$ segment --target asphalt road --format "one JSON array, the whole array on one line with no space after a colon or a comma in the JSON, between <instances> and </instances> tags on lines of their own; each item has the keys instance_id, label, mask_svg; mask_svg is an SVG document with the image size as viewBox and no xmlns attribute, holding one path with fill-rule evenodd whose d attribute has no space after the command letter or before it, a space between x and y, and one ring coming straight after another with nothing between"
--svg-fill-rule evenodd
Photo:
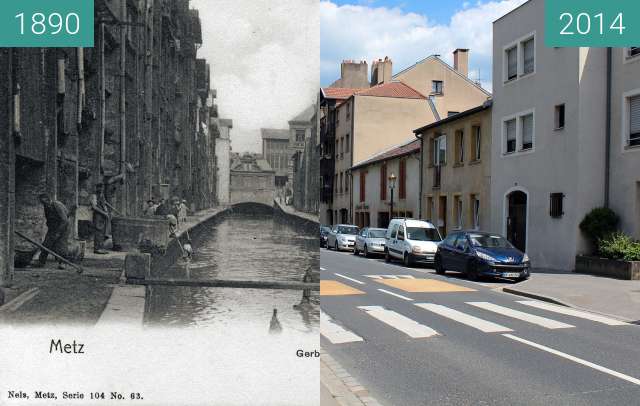
<instances>
[{"instance_id":1,"label":"asphalt road","mask_svg":"<svg viewBox=\"0 0 640 406\"><path fill-rule=\"evenodd\" d=\"M386 264L383 259L370 259L321 249L321 345L383 405L510 405L640 405L640 326L627 324L589 313L565 314L556 312L570 309L495 291L503 282L470 282L456 274L436 275L433 270L422 268L406 268L397 263Z\"/></svg>"}]
</instances>

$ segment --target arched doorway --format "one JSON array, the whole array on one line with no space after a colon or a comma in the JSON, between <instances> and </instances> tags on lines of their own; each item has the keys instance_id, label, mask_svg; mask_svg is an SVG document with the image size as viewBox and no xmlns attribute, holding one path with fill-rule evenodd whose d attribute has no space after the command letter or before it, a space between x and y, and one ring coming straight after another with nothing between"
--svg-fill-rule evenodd
<instances>
[{"instance_id":1,"label":"arched doorway","mask_svg":"<svg viewBox=\"0 0 640 406\"><path fill-rule=\"evenodd\" d=\"M507 238L515 247L524 252L526 250L527 222L527 210L528 198L525 192L519 190L509 193L506 198L507 208L506 230Z\"/></svg>"}]
</instances>

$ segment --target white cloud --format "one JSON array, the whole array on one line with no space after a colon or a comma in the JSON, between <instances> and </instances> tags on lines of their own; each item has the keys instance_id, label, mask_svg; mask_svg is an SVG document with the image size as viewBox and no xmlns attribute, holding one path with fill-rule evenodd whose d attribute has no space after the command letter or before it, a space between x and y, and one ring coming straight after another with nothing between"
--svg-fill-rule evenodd
<instances>
[{"instance_id":1,"label":"white cloud","mask_svg":"<svg viewBox=\"0 0 640 406\"><path fill-rule=\"evenodd\" d=\"M261 142L259 129L265 127L288 128L288 121L315 101L319 84L319 27L318 0L282 0L275 2L248 0L191 0L191 7L199 9L203 30L203 45L198 54L200 58L206 58L211 65L212 85L217 91L220 117L232 119L234 124L231 137L234 151L261 152Z\"/></svg>"},{"instance_id":2,"label":"white cloud","mask_svg":"<svg viewBox=\"0 0 640 406\"><path fill-rule=\"evenodd\" d=\"M372 7L357 5L347 5L339 6L332 2L322 0L320 4L321 42L321 75L323 85L327 85L339 77L340 62L344 59L371 60L388 56L393 60L395 73L425 57L434 54L440 54L446 62L452 63L452 51L457 48L467 48L471 49L470 60L470 76L475 79L479 73L484 87L491 90L492 22L503 15L525 2L527 0L507 0L471 3L465 3L463 9L456 12L448 24L437 24L430 21L428 16L404 12L400 8Z\"/></svg>"}]
</instances>

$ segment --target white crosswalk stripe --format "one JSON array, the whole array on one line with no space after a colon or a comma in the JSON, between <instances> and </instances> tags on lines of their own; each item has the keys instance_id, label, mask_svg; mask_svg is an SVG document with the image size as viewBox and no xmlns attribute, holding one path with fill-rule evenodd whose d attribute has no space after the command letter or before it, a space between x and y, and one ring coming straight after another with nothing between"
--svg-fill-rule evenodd
<instances>
[{"instance_id":1,"label":"white crosswalk stripe","mask_svg":"<svg viewBox=\"0 0 640 406\"><path fill-rule=\"evenodd\" d=\"M320 313L320 333L333 344L339 344L364 341L363 338L344 328L334 323L330 316L322 311Z\"/></svg>"},{"instance_id":2,"label":"white crosswalk stripe","mask_svg":"<svg viewBox=\"0 0 640 406\"><path fill-rule=\"evenodd\" d=\"M487 302L468 302L466 303L479 308L517 319L551 329L570 328L575 327L575 326L547 318L512 309Z\"/></svg>"},{"instance_id":3,"label":"white crosswalk stripe","mask_svg":"<svg viewBox=\"0 0 640 406\"><path fill-rule=\"evenodd\" d=\"M372 279L415 279L415 277L411 275L361 275Z\"/></svg>"},{"instance_id":4,"label":"white crosswalk stripe","mask_svg":"<svg viewBox=\"0 0 640 406\"><path fill-rule=\"evenodd\" d=\"M413 320L394 311L386 309L380 306L359 306L358 308L365 311L369 315L390 326L404 333L413 338L425 338L434 336L439 334L436 331L429 327L421 324Z\"/></svg>"},{"instance_id":5,"label":"white crosswalk stripe","mask_svg":"<svg viewBox=\"0 0 640 406\"><path fill-rule=\"evenodd\" d=\"M518 301L518 303L544 310L589 320L607 325L614 326L629 325L629 323L603 316L558 305L536 301Z\"/></svg>"},{"instance_id":6,"label":"white crosswalk stripe","mask_svg":"<svg viewBox=\"0 0 640 406\"><path fill-rule=\"evenodd\" d=\"M415 305L419 307L458 322L488 333L499 332L511 332L513 330L504 326L452 309L445 306L429 303L416 303Z\"/></svg>"}]
</instances>

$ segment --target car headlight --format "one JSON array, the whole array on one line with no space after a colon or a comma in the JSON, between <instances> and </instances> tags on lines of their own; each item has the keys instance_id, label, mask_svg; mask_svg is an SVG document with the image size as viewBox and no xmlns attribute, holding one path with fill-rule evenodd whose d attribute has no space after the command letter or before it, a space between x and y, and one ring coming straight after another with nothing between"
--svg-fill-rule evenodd
<instances>
[{"instance_id":1,"label":"car headlight","mask_svg":"<svg viewBox=\"0 0 640 406\"><path fill-rule=\"evenodd\" d=\"M422 251L421 247L417 246L413 246L415 247L412 247L412 253L418 254L422 252Z\"/></svg>"},{"instance_id":2,"label":"car headlight","mask_svg":"<svg viewBox=\"0 0 640 406\"><path fill-rule=\"evenodd\" d=\"M522 259L522 262L527 263L525 262L530 262L530 260L527 254L525 253Z\"/></svg>"},{"instance_id":3,"label":"car headlight","mask_svg":"<svg viewBox=\"0 0 640 406\"><path fill-rule=\"evenodd\" d=\"M495 260L493 257L483 252L477 251L476 250L476 255L480 258L487 261L494 262Z\"/></svg>"}]
</instances>

